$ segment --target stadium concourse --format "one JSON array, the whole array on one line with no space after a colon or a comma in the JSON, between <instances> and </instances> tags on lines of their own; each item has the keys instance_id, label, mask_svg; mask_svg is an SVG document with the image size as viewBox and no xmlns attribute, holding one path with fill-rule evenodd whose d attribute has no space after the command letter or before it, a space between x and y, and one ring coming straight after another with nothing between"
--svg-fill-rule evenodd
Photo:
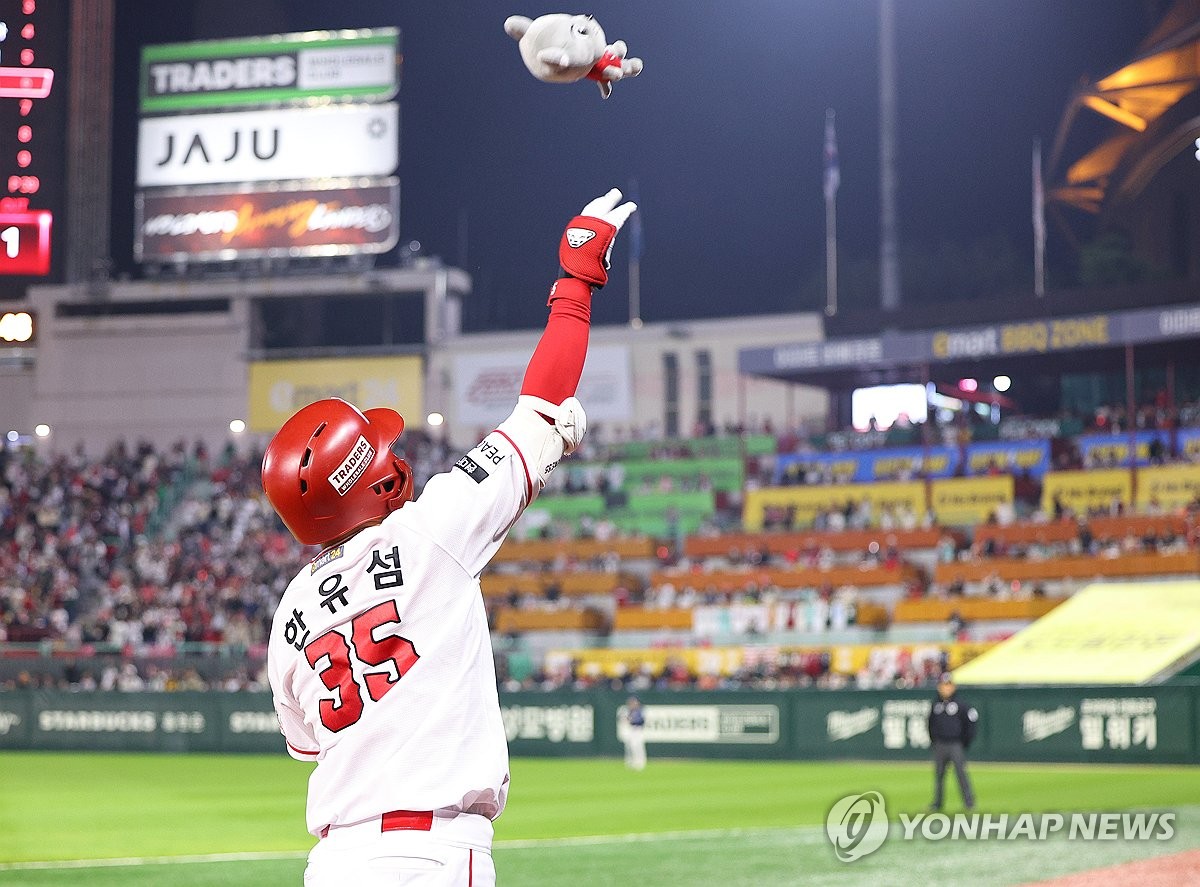
<instances>
[{"instance_id":1,"label":"stadium concourse","mask_svg":"<svg viewBox=\"0 0 1200 887\"><path fill-rule=\"evenodd\" d=\"M829 687L887 688L925 686L1045 614L1094 579L1195 576L1200 522L1193 406L1171 411L1150 399L1133 413L1107 406L1086 417L1006 419L999 429L987 422L895 428L886 435L848 431L822 435L738 429L672 441L593 442L566 465L522 520L482 580L504 690ZM45 459L31 447L0 450L0 686L116 690L262 690L266 631L285 580L316 552L298 546L277 522L261 493L258 453L179 444L164 452L119 443L100 459L77 453ZM956 477L932 479L917 462L876 483L854 482L838 475L847 458L899 465L915 439L958 451ZM449 464L451 451L443 442L420 430L404 437L420 483ZM1044 440L998 439L1056 423L1070 435ZM1141 468L1123 467L1135 443ZM988 460L970 458L975 446L990 447ZM1025 458L1031 451L1046 457L1040 467Z\"/></svg>"}]
</instances>

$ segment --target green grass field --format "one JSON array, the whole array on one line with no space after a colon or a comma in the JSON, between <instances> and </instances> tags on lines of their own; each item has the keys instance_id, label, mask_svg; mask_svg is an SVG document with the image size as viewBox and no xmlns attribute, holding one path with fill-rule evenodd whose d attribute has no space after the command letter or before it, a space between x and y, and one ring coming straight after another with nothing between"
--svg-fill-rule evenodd
<instances>
[{"instance_id":1,"label":"green grass field","mask_svg":"<svg viewBox=\"0 0 1200 887\"><path fill-rule=\"evenodd\" d=\"M497 824L496 865L501 885L649 885L959 884L968 865L973 885L1025 883L1083 869L1200 846L1200 768L973 764L980 809L991 812L1153 809L1178 811L1176 836L1168 842L903 842L893 837L877 852L848 866L837 861L824 835L824 816L835 801L850 793L878 789L887 800L889 813L922 811L930 798L930 767L923 763L705 762L653 760L645 773L629 773L615 760L516 759L508 809ZM210 885L299 885L310 838L303 826L304 790L309 768L280 756L1 753L0 758L0 887L50 885L206 887Z\"/></svg>"}]
</instances>

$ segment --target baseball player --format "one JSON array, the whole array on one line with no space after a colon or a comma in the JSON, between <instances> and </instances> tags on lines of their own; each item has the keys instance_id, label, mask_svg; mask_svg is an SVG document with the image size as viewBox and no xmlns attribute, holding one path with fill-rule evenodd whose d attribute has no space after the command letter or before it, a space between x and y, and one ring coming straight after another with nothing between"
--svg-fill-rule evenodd
<instances>
[{"instance_id":1,"label":"baseball player","mask_svg":"<svg viewBox=\"0 0 1200 887\"><path fill-rule=\"evenodd\" d=\"M645 724L645 718L639 699L631 696L626 703L624 741L625 752L624 761L627 768L637 771L644 770L646 765L646 752L644 728Z\"/></svg>"},{"instance_id":2,"label":"baseball player","mask_svg":"<svg viewBox=\"0 0 1200 887\"><path fill-rule=\"evenodd\" d=\"M615 189L588 204L564 231L558 254L563 274L550 290L548 322L529 363L514 411L448 471L431 478L415 501L411 467L393 452L405 424L393 409L360 410L340 399L321 400L303 408L285 423L269 445L263 461L263 487L271 503L297 540L323 549L290 583L274 617L268 647L268 672L281 728L291 757L317 763L309 781L306 826L319 840L308 857L306 885L493 885L492 822L504 809L509 781L508 756L479 575L561 458L578 448L586 429L585 413L574 395L587 352L592 290L605 284L614 237L636 207Z\"/></svg>"}]
</instances>

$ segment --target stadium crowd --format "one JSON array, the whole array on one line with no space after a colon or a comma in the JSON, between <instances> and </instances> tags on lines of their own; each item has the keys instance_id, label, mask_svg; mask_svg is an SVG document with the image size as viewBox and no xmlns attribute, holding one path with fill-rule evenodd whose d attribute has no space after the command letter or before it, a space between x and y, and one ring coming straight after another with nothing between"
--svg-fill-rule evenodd
<instances>
[{"instance_id":1,"label":"stadium crowd","mask_svg":"<svg viewBox=\"0 0 1200 887\"><path fill-rule=\"evenodd\" d=\"M259 481L260 452L227 448L218 454L180 443L161 452L145 444L114 446L100 458L89 458L80 450L43 459L31 448L0 448L0 643L52 643L85 659L48 676L33 670L1 679L0 686L41 686L44 680L68 689L237 689L262 687L261 662L274 606L289 580L316 551L296 545L265 502ZM621 574L611 595L610 606L665 610L721 607L768 612L769 627L817 633L854 627L860 592L852 583L786 590L761 579L764 569L895 569L905 597L951 598L972 593L1007 599L1045 595L1042 583L1002 583L996 576L967 589L961 581L935 584L929 566L890 541L846 553L815 545L775 554L751 548L692 563L667 545L641 575L628 576L620 559L610 551L587 561L564 556L532 568L552 577L585 571ZM972 563L1005 556L1033 561L1084 555L1102 558L1186 551L1200 543L1200 500L1191 505L1185 532L1161 530L1098 538L1084 519L1058 501L1031 516L1035 522L1079 518L1077 535L1067 540L1011 543L944 532L932 553L934 563ZM635 673L611 679L572 670L511 676L500 659L502 686L583 686L601 680L617 680L629 691L666 686L833 686L846 677L831 671L819 654L785 653L755 661L742 672L721 677L693 673L679 663L658 674ZM933 516L899 506L875 516L865 502L818 511L810 530L838 532L871 526L900 533L934 526ZM593 443L581 458L586 467L567 467L561 483L564 492L624 489L630 483L618 444ZM450 452L443 440L412 430L403 439L419 487L449 463ZM569 522L546 521L536 529L539 537L615 540L622 534L604 513ZM501 609L578 607L551 579L539 594L517 592L488 602L494 616ZM924 661L883 663L867 682L927 682L945 665ZM659 460L701 457L714 451L710 438L654 444L647 452ZM712 490L706 477L681 478L665 474L639 476L635 484L650 491ZM237 661L199 669L160 660L181 650L208 650L232 654ZM751 488L773 474L772 457L746 457L745 487ZM785 511L766 514L766 529L795 529L795 516ZM776 436L776 454L810 446L786 430ZM741 584L714 584L705 578L717 571L746 574ZM768 625L754 617L741 628L749 643ZM699 533L710 536L729 524L709 519ZM1103 417L1102 426L1120 425L1123 416L1117 410ZM1014 515L1001 512L990 522L1007 525ZM1144 420L1158 422L1161 414L1147 409ZM1152 500L1145 510L1152 514L1163 510Z\"/></svg>"}]
</instances>

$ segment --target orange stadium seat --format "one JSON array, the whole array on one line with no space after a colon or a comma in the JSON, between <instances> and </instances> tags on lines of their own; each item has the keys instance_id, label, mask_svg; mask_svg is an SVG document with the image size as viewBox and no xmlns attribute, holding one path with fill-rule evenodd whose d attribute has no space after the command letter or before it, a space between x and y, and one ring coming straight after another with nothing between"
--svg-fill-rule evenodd
<instances>
[{"instance_id":1,"label":"orange stadium seat","mask_svg":"<svg viewBox=\"0 0 1200 887\"><path fill-rule=\"evenodd\" d=\"M555 630L561 631L566 630L599 631L606 627L606 617L596 610L584 610L574 609L547 611L543 610L526 610L504 609L496 615L494 628L503 633Z\"/></svg>"},{"instance_id":2,"label":"orange stadium seat","mask_svg":"<svg viewBox=\"0 0 1200 887\"><path fill-rule=\"evenodd\" d=\"M826 586L878 586L903 584L917 575L916 567L902 563L898 568L874 567L865 570L855 566L841 566L826 570L814 568L785 569L779 568L758 568L745 571L727 570L682 573L656 572L650 578L651 585L658 586L668 583L678 586L687 585L702 589L713 588L723 591L743 590L748 584L765 585L776 585L782 588L816 588Z\"/></svg>"},{"instance_id":3,"label":"orange stadium seat","mask_svg":"<svg viewBox=\"0 0 1200 887\"><path fill-rule=\"evenodd\" d=\"M1065 598L1054 599L1038 598L1023 600L961 599L947 600L900 600L896 604L892 619L897 623L930 622L946 622L956 613L965 620L972 621L999 620L1033 620L1041 617L1063 602Z\"/></svg>"},{"instance_id":4,"label":"orange stadium seat","mask_svg":"<svg viewBox=\"0 0 1200 887\"><path fill-rule=\"evenodd\" d=\"M591 595L608 595L618 587L628 587L637 581L629 575L599 572L557 573L550 572L512 574L488 573L480 579L485 598L502 598L514 591L521 594L543 595L550 584L557 584L561 595L565 597L583 597Z\"/></svg>"}]
</instances>

